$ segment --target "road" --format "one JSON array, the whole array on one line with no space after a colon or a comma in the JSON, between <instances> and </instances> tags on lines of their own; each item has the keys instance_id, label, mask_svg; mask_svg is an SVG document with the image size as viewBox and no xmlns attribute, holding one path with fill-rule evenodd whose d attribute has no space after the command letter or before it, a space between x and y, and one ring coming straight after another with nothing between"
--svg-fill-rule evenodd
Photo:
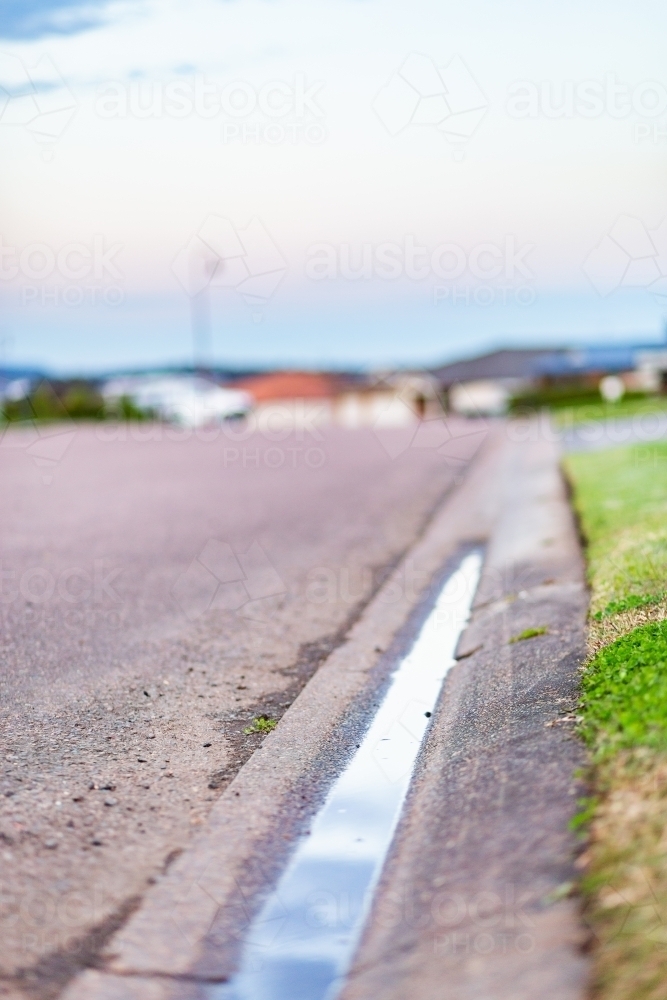
<instances>
[{"instance_id":1,"label":"road","mask_svg":"<svg viewBox=\"0 0 667 1000\"><path fill-rule=\"evenodd\" d=\"M1 700L3 770L0 788L0 989L10 996L54 997L77 970L95 956L205 819L212 804L261 742L263 734L243 732L262 714L277 720L331 650L336 647L400 557L415 540L486 434L483 424L437 420L413 430L306 431L247 436L241 426L195 434L159 426L87 426L8 430L0 444L0 533L2 640Z\"/></svg>"}]
</instances>

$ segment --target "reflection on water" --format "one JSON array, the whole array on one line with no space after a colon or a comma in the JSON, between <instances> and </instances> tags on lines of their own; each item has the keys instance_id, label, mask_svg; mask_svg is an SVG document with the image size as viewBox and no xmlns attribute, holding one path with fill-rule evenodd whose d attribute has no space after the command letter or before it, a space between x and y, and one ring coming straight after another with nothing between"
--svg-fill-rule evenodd
<instances>
[{"instance_id":1,"label":"reflection on water","mask_svg":"<svg viewBox=\"0 0 667 1000\"><path fill-rule=\"evenodd\" d=\"M246 938L239 971L229 983L209 988L209 1000L332 1000L341 988L372 901L373 892L394 833L420 748L448 669L453 665L457 641L467 621L481 571L482 553L474 552L465 557L443 587L410 652L399 663L390 686L358 751L334 785L274 890L250 928Z\"/></svg>"}]
</instances>

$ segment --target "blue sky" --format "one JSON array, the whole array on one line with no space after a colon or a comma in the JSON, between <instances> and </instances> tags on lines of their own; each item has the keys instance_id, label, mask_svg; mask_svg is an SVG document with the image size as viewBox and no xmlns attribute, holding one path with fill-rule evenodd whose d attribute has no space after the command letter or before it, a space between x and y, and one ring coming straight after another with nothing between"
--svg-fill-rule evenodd
<instances>
[{"instance_id":1,"label":"blue sky","mask_svg":"<svg viewBox=\"0 0 667 1000\"><path fill-rule=\"evenodd\" d=\"M0 27L0 38L14 40L39 39L57 34L74 34L100 24L99 10L109 5L106 0L87 0L83 3L76 0L4 0L1 6L2 20Z\"/></svg>"},{"instance_id":2,"label":"blue sky","mask_svg":"<svg viewBox=\"0 0 667 1000\"><path fill-rule=\"evenodd\" d=\"M662 49L667 13L657 2L538 5L524 0L473 0L465 5L415 0L145 0L75 3L27 0L2 4L0 51L0 306L0 363L44 365L60 372L191 360L194 334L200 355L218 363L377 366L435 362L502 343L550 343L661 337L667 311L667 203L667 76Z\"/></svg>"}]
</instances>

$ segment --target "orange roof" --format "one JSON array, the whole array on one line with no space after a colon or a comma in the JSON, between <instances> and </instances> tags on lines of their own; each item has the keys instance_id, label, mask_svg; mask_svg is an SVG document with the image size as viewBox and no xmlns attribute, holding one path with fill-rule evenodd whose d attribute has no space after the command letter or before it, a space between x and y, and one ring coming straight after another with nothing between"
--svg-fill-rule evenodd
<instances>
[{"instance_id":1,"label":"orange roof","mask_svg":"<svg viewBox=\"0 0 667 1000\"><path fill-rule=\"evenodd\" d=\"M283 399L306 398L332 398L340 389L340 378L334 375L312 372L275 372L248 377L234 383L233 388L243 390L251 394L257 402Z\"/></svg>"}]
</instances>

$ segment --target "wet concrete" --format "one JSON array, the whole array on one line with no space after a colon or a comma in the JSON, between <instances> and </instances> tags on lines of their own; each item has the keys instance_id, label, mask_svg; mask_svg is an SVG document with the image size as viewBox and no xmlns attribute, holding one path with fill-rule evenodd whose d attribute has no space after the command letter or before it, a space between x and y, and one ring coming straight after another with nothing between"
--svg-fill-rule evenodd
<instances>
[{"instance_id":1,"label":"wet concrete","mask_svg":"<svg viewBox=\"0 0 667 1000\"><path fill-rule=\"evenodd\" d=\"M480 574L483 553L478 550L465 554L435 596L434 603L407 653L398 659L388 687L356 752L335 782L305 835L301 838L279 882L246 932L240 968L229 984L210 987L209 1000L331 1000L342 986L372 901L376 884L400 817L411 778L446 676L455 662L454 653L469 616Z\"/></svg>"},{"instance_id":2,"label":"wet concrete","mask_svg":"<svg viewBox=\"0 0 667 1000\"><path fill-rule=\"evenodd\" d=\"M581 793L573 774L584 761L583 749L573 732L580 663L583 659L587 597L578 542L558 468L558 453L551 443L540 441L515 448L505 486L503 511L491 539L473 618L459 648L459 663L451 672L375 903L343 1000L395 1000L446 997L450 1000L530 1000L540 995L553 1000L580 1000L585 995L587 965L575 901L567 897L579 844L567 827ZM546 634L513 642L524 630L546 628Z\"/></svg>"}]
</instances>

